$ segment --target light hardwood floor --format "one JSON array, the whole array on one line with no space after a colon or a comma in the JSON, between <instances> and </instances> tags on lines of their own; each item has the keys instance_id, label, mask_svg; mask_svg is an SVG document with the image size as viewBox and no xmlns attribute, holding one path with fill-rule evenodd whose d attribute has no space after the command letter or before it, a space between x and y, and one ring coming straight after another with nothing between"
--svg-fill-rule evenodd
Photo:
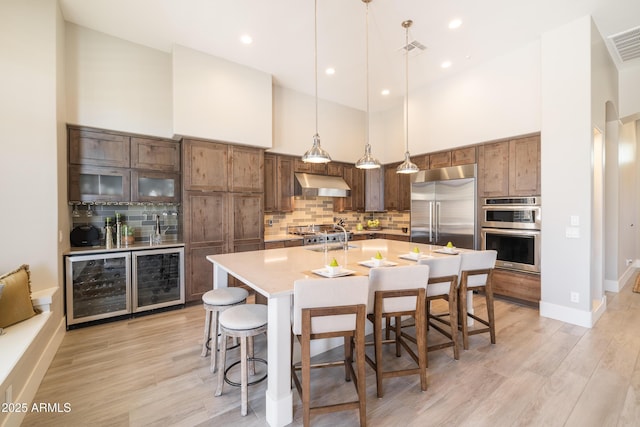
<instances>
[{"instance_id":1,"label":"light hardwood floor","mask_svg":"<svg viewBox=\"0 0 640 427\"><path fill-rule=\"evenodd\" d=\"M501 300L496 300L497 344L490 346L487 334L471 336L470 350L461 351L460 361L453 360L450 348L429 353L428 391L420 392L418 378L402 377L385 380L385 398L376 399L374 371L367 367L367 413L370 426L640 426L640 294L631 293L632 281L618 294L608 293L608 309L593 329L582 328L539 316L537 310ZM240 390L226 385L222 397L213 397L215 378L209 371L209 358L200 358L204 312L201 306L192 306L185 309L71 331L66 336L35 397L35 402L71 404L69 413L28 413L23 426L265 426L265 382L249 388L249 415L240 417ZM350 397L355 390L351 384L333 385L343 381L343 369L325 370L311 377L316 396L324 397L329 392L339 401ZM358 425L357 411L313 416L311 424L321 426ZM301 425L300 399L294 388L294 425ZM390 352L387 362L401 364L407 362L407 357L395 358ZM265 356L265 339L259 338L255 350ZM476 298L477 310L482 311L482 298ZM436 332L431 330L428 338L436 340ZM334 350L318 358L335 355ZM228 357L238 357L232 350Z\"/></svg>"}]
</instances>

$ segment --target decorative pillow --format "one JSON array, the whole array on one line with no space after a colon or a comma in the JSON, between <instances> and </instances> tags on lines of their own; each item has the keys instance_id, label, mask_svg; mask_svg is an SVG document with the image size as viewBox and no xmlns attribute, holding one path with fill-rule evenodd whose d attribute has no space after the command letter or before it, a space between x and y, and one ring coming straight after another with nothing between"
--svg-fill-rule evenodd
<instances>
[{"instance_id":1,"label":"decorative pillow","mask_svg":"<svg viewBox=\"0 0 640 427\"><path fill-rule=\"evenodd\" d=\"M29 265L22 265L16 270L7 274L0 276L0 284L4 286L2 293L2 297L0 300L0 329L30 318L37 314L32 304L31 297L30 278Z\"/></svg>"}]
</instances>

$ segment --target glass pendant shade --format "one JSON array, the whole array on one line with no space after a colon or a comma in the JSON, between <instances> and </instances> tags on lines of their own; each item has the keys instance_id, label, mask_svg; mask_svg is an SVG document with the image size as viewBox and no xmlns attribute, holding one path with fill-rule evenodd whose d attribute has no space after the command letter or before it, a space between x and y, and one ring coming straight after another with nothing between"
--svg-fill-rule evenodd
<instances>
[{"instance_id":1,"label":"glass pendant shade","mask_svg":"<svg viewBox=\"0 0 640 427\"><path fill-rule=\"evenodd\" d=\"M324 150L322 148L320 144L320 136L316 133L313 137L313 144L311 148L302 156L302 161L309 163L327 163L331 161L329 154Z\"/></svg>"},{"instance_id":2,"label":"glass pendant shade","mask_svg":"<svg viewBox=\"0 0 640 427\"><path fill-rule=\"evenodd\" d=\"M410 155L409 151L405 152L405 158L403 162L397 167L396 172L402 174L406 174L417 173L419 170L418 166L411 161L410 156Z\"/></svg>"},{"instance_id":3,"label":"glass pendant shade","mask_svg":"<svg viewBox=\"0 0 640 427\"><path fill-rule=\"evenodd\" d=\"M365 169L374 169L380 167L380 163L376 158L371 155L371 147L369 143L365 147L365 153L363 157L358 160L355 164L356 168Z\"/></svg>"}]
</instances>

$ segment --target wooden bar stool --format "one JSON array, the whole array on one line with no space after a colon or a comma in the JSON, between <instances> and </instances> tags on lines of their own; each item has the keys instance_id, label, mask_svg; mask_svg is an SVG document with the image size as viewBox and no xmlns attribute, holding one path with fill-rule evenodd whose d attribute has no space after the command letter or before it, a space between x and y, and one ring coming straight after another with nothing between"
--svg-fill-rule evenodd
<instances>
[{"instance_id":1,"label":"wooden bar stool","mask_svg":"<svg viewBox=\"0 0 640 427\"><path fill-rule=\"evenodd\" d=\"M249 294L245 289L237 287L214 289L203 294L202 299L205 311L205 319L204 336L201 356L206 357L210 349L211 353L211 372L215 372L217 368L218 341L217 339L219 330L218 325L219 314L233 306L246 303L246 300Z\"/></svg>"},{"instance_id":2,"label":"wooden bar stool","mask_svg":"<svg viewBox=\"0 0 640 427\"><path fill-rule=\"evenodd\" d=\"M227 337L234 337L240 339L241 354L240 358L241 370L241 415L246 417L248 404L248 386L264 380L266 375L250 383L248 377L249 373L255 374L254 361L260 361L266 364L266 360L254 358L253 345L253 337L267 331L268 310L266 305L258 304L243 304L228 309L221 313L219 319L220 330L222 338L221 342L220 357L218 364L218 378L215 396L221 396L223 388L223 381L233 385L238 385L226 379L226 373L234 364L225 370L227 343Z\"/></svg>"},{"instance_id":3,"label":"wooden bar stool","mask_svg":"<svg viewBox=\"0 0 640 427\"><path fill-rule=\"evenodd\" d=\"M365 322L369 283L367 277L361 276L326 279L299 279L294 284L294 298L292 336L299 340L301 348L301 363L292 363L292 378L300 395L303 406L303 426L309 426L311 414L316 414L357 409L359 413L360 427L366 426L365 345ZM312 368L337 367L345 367L345 381L353 380L357 394L357 400L339 402L332 404L318 405L311 408L311 386L310 377ZM315 364L311 364L310 346L312 340L324 339L342 336L344 340L344 358L338 361ZM353 367L353 351L355 345L357 376ZM298 378L297 371L301 372L301 378Z\"/></svg>"},{"instance_id":4,"label":"wooden bar stool","mask_svg":"<svg viewBox=\"0 0 640 427\"><path fill-rule=\"evenodd\" d=\"M374 360L366 355L366 361L376 371L377 393L378 398L383 397L383 378L411 375L419 375L422 392L427 389L427 353L425 307L425 298L427 284L429 277L429 265L411 265L407 266L372 268L369 275L369 292L368 313L367 318L374 324L374 343L366 343L375 345ZM383 370L382 344L395 344L397 358L401 356L401 347L405 349L414 360L418 366L414 368L395 370ZM412 316L415 320L415 340L417 348L415 352L410 348L401 332L401 316ZM383 319L395 318L394 328L395 338L391 340L382 339Z\"/></svg>"},{"instance_id":5,"label":"wooden bar stool","mask_svg":"<svg viewBox=\"0 0 640 427\"><path fill-rule=\"evenodd\" d=\"M496 344L495 327L494 300L491 279L497 256L497 251L493 250L484 250L486 251L466 252L461 253L460 282L458 289L459 313L459 322L463 340L463 347L465 350L469 348L469 336L471 335L489 332L491 344ZM475 290L485 293L486 302L487 318L483 319L467 310L467 293ZM486 328L476 328L469 330L466 317L470 317L476 321L486 326Z\"/></svg>"}]
</instances>

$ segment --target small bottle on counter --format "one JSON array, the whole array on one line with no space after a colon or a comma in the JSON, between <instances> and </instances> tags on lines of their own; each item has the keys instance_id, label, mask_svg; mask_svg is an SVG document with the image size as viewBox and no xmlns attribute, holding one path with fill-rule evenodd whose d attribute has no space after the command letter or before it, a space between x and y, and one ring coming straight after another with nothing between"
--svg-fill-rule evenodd
<instances>
[{"instance_id":1,"label":"small bottle on counter","mask_svg":"<svg viewBox=\"0 0 640 427\"><path fill-rule=\"evenodd\" d=\"M119 213L116 213L116 247L119 248L122 246L122 225L120 215Z\"/></svg>"},{"instance_id":2,"label":"small bottle on counter","mask_svg":"<svg viewBox=\"0 0 640 427\"><path fill-rule=\"evenodd\" d=\"M113 246L113 229L110 223L111 218L107 216L106 220L105 233L105 243L106 249L111 249Z\"/></svg>"}]
</instances>

